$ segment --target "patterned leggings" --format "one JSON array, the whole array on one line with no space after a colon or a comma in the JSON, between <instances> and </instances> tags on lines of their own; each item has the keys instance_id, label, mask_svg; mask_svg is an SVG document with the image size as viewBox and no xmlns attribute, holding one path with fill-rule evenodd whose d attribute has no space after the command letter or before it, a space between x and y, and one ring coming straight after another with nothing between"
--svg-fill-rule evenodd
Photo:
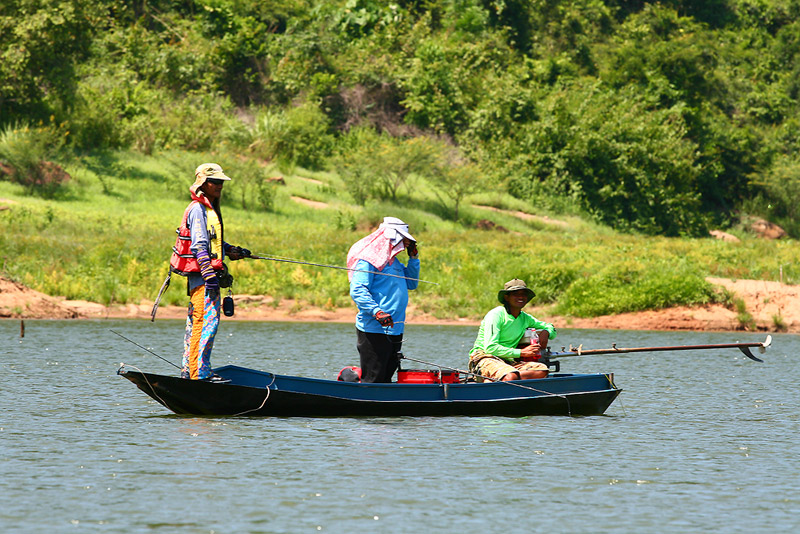
<instances>
[{"instance_id":1,"label":"patterned leggings","mask_svg":"<svg viewBox=\"0 0 800 534\"><path fill-rule=\"evenodd\" d=\"M204 284L191 291L185 332L183 362L181 374L182 378L205 379L212 375L210 361L215 336L219 327L220 295L219 291L207 292Z\"/></svg>"}]
</instances>

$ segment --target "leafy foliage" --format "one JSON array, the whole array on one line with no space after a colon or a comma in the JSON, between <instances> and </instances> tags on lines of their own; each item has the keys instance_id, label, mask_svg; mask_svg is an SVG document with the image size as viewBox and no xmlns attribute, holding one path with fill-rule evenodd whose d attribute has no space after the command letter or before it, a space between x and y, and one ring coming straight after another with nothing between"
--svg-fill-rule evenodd
<instances>
[{"instance_id":1,"label":"leafy foliage","mask_svg":"<svg viewBox=\"0 0 800 534\"><path fill-rule=\"evenodd\" d=\"M377 134L369 129L360 129L353 137L364 140L357 143L353 150L342 154L337 161L337 169L344 179L347 188L358 204L364 204L368 198L397 200L399 191L404 187L409 187L410 182L429 170L436 160L435 148L426 137L399 139Z\"/></svg>"},{"instance_id":2,"label":"leafy foliage","mask_svg":"<svg viewBox=\"0 0 800 534\"><path fill-rule=\"evenodd\" d=\"M579 280L569 286L560 298L556 309L571 313L579 317L588 317L663 308L673 306L717 302L719 298L711 285L704 280L698 267L673 259L660 265L647 265L642 261L612 262L593 275Z\"/></svg>"},{"instance_id":3,"label":"leafy foliage","mask_svg":"<svg viewBox=\"0 0 800 534\"><path fill-rule=\"evenodd\" d=\"M459 208L462 202L468 195L481 191L487 184L487 179L479 167L465 158L456 147L452 147L438 141L434 146L436 159L427 172L427 181L432 184L434 193L447 208L447 201L453 202L453 217L454 221L459 221Z\"/></svg>"},{"instance_id":4,"label":"leafy foliage","mask_svg":"<svg viewBox=\"0 0 800 534\"><path fill-rule=\"evenodd\" d=\"M800 2L796 0L631 1L615 0L440 0L385 2L374 0L155 0L150 2L11 0L0 5L0 125L37 122L52 115L70 127L69 143L78 152L99 148L134 149L146 154L172 149L200 151L224 148L282 164L320 170L335 164L358 203L381 197L394 199L415 175L426 175L456 212L469 188L453 197L452 184L472 182L471 176L447 177L422 148L433 135L454 140L460 157L479 162L484 173L534 208L575 205L599 222L624 231L671 235L702 235L709 226L734 224L744 206L755 215L779 217L798 236L776 177L786 176L797 148L800 117ZM382 135L380 141L349 133L357 125L369 125ZM398 162L416 159L430 167L403 168Z\"/></svg>"},{"instance_id":5,"label":"leafy foliage","mask_svg":"<svg viewBox=\"0 0 800 534\"><path fill-rule=\"evenodd\" d=\"M3 37L0 47L0 125L12 119L42 120L60 108L71 106L77 81L76 72L76 63L84 58L91 42L96 14L102 7L100 0L75 0L68 2L53 0L5 0L0 7L0 33Z\"/></svg>"},{"instance_id":6,"label":"leafy foliage","mask_svg":"<svg viewBox=\"0 0 800 534\"><path fill-rule=\"evenodd\" d=\"M264 111L256 119L256 123L252 131L252 142L249 148L261 158L278 161L285 165L298 165L311 169L320 169L333 147L333 136L328 132L329 126L327 116L313 103L306 103L300 106L291 108L283 112Z\"/></svg>"},{"instance_id":7,"label":"leafy foliage","mask_svg":"<svg viewBox=\"0 0 800 534\"><path fill-rule=\"evenodd\" d=\"M51 123L32 126L23 124L7 125L0 133L0 162L4 162L11 169L11 178L31 193L47 198L52 198L70 178L54 160L58 159L68 133L62 125Z\"/></svg>"}]
</instances>

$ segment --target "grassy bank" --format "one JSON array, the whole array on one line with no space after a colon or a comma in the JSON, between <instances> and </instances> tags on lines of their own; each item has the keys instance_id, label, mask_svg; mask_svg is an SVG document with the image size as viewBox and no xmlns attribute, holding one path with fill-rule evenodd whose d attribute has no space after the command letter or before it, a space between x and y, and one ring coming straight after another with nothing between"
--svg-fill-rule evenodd
<instances>
[{"instance_id":1,"label":"grassy bank","mask_svg":"<svg viewBox=\"0 0 800 534\"><path fill-rule=\"evenodd\" d=\"M800 250L794 241L765 241L741 231L739 244L707 239L648 237L618 233L575 216L564 217L557 213L532 213L552 219L520 218L509 211L524 209L524 204L502 193L483 192L463 204L460 221L454 223L423 183L402 191L396 203L353 204L337 175L264 167L259 175L284 177L285 185L273 185L266 193L251 179L238 178L247 175L242 163L227 155L174 152L148 156L126 152L109 152L76 158L65 168L73 178L54 200L27 196L18 185L0 181L2 236L3 274L45 293L107 304L153 300L166 273L175 230L186 205L194 167L203 160L219 161L234 179L222 194L227 241L250 248L253 252L342 267L349 246L377 226L384 215L396 215L409 223L420 244L423 279L439 284L421 284L414 301L422 310L438 317L479 317L496 304L495 293L505 280L519 276L536 289L538 303L552 304L554 313L579 317L730 300L703 280L708 276L800 282ZM291 298L309 305L331 308L350 306L347 277L344 271L268 261L249 260L230 263L236 293L270 295L277 300ZM163 299L164 304L185 303L185 287L178 277ZM481 230L475 226L485 218L503 229ZM296 196L326 204L324 208L312 207L292 199ZM483 209L474 204L495 206L508 212ZM270 196L271 207L259 203L265 194Z\"/></svg>"}]
</instances>

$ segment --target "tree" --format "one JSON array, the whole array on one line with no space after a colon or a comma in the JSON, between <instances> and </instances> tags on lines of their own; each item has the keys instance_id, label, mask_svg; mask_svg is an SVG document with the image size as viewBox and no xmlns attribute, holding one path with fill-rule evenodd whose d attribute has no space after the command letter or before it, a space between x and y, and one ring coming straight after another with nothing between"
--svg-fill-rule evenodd
<instances>
[{"instance_id":1,"label":"tree","mask_svg":"<svg viewBox=\"0 0 800 534\"><path fill-rule=\"evenodd\" d=\"M69 2L54 0L4 0L0 5L0 33L3 37L0 43L0 122L6 123L14 120L27 119L46 119L57 107L71 107L76 83L75 64L87 52L98 13L102 13L100 2L93 0L73 0Z\"/></svg>"},{"instance_id":2,"label":"tree","mask_svg":"<svg viewBox=\"0 0 800 534\"><path fill-rule=\"evenodd\" d=\"M455 147L442 146L435 162L427 176L428 180L434 188L434 193L446 209L448 198L453 204L454 221L459 221L459 206L466 196L479 191L485 187L485 180L480 168L464 158L460 151Z\"/></svg>"},{"instance_id":3,"label":"tree","mask_svg":"<svg viewBox=\"0 0 800 534\"><path fill-rule=\"evenodd\" d=\"M425 174L436 159L434 146L427 137L418 137L402 139L393 138L387 135L366 134L362 128L356 136L362 142L350 147L337 159L336 166L345 181L348 190L357 202L362 204L369 198L390 198L395 202L400 189L409 183L412 177Z\"/></svg>"},{"instance_id":4,"label":"tree","mask_svg":"<svg viewBox=\"0 0 800 534\"><path fill-rule=\"evenodd\" d=\"M375 184L379 195L383 197L389 196L392 200L396 202L398 190L409 182L413 176L422 174L434 162L434 154L431 145L426 137L416 137L395 141L389 139L380 145L375 155Z\"/></svg>"}]
</instances>

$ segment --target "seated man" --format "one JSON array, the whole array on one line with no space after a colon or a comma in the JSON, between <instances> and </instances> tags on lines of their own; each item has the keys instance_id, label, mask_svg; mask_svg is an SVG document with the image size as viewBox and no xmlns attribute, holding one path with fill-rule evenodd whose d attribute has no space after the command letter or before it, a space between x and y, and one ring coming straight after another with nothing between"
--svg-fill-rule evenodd
<instances>
[{"instance_id":1,"label":"seated man","mask_svg":"<svg viewBox=\"0 0 800 534\"><path fill-rule=\"evenodd\" d=\"M495 308L488 312L482 321L477 338L470 353L469 371L484 378L499 381L542 378L547 377L549 370L547 365L538 361L542 352L546 349L549 339L556 339L556 330L552 324L541 321L521 310L536 294L521 280L513 279L506 283L503 290L498 292L498 299L502 305ZM527 328L533 328L539 331L539 340L518 348Z\"/></svg>"}]
</instances>

